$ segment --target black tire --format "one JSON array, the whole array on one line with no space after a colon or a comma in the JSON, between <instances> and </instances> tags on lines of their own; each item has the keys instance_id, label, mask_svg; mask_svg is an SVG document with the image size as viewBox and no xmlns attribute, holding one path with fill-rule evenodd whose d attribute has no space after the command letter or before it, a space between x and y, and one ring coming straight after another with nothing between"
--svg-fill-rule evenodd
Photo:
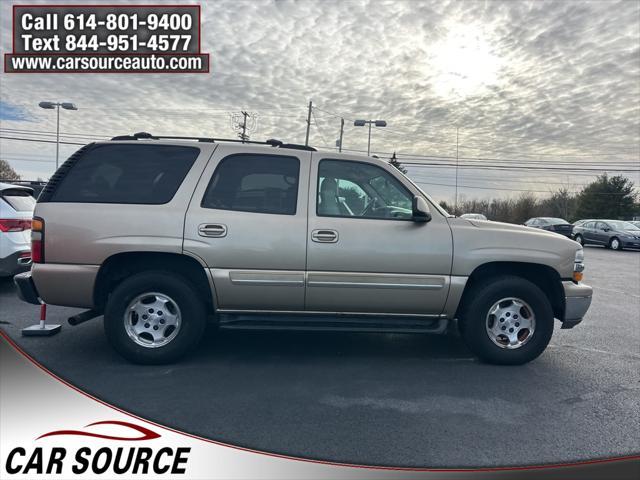
<instances>
[{"instance_id":1,"label":"black tire","mask_svg":"<svg viewBox=\"0 0 640 480\"><path fill-rule=\"evenodd\" d=\"M616 251L619 251L623 249L622 247L622 243L617 237L613 237L609 242L608 247ZM617 243L617 246L614 246L614 239Z\"/></svg>"},{"instance_id":2,"label":"black tire","mask_svg":"<svg viewBox=\"0 0 640 480\"><path fill-rule=\"evenodd\" d=\"M580 244L580 245L584 246L584 240L582 236L583 235L577 234L579 235L576 235L574 240Z\"/></svg>"},{"instance_id":3,"label":"black tire","mask_svg":"<svg viewBox=\"0 0 640 480\"><path fill-rule=\"evenodd\" d=\"M120 283L110 295L106 307L104 315L104 327L106 335L110 343L116 351L129 361L141 364L161 364L173 362L190 352L193 351L203 336L207 321L205 306L196 289L188 280L178 275L163 271L147 271L132 276ZM169 296L179 307L181 314L181 325L174 339L165 345L152 348L139 345L128 335L125 326L125 309L137 296L149 292L157 292Z\"/></svg>"},{"instance_id":4,"label":"black tire","mask_svg":"<svg viewBox=\"0 0 640 480\"><path fill-rule=\"evenodd\" d=\"M520 365L531 361L538 357L546 348L552 336L554 325L554 315L550 302L542 290L535 284L523 278L515 276L500 276L482 282L466 294L459 317L461 335L470 350L483 361L494 364L507 365ZM518 348L512 349L501 348L492 341L486 330L486 320L490 309L496 302L507 297L514 297L524 300L531 308L535 316L535 328L531 337L528 341Z\"/></svg>"}]
</instances>

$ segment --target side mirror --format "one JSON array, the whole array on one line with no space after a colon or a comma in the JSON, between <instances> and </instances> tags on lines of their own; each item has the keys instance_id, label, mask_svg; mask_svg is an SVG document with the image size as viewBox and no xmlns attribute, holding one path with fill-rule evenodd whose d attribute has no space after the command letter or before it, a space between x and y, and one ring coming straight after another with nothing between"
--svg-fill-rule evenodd
<instances>
[{"instance_id":1,"label":"side mirror","mask_svg":"<svg viewBox=\"0 0 640 480\"><path fill-rule=\"evenodd\" d=\"M421 222L423 223L431 221L432 217L430 211L427 201L421 196L414 196L412 204L412 220L415 222Z\"/></svg>"}]
</instances>

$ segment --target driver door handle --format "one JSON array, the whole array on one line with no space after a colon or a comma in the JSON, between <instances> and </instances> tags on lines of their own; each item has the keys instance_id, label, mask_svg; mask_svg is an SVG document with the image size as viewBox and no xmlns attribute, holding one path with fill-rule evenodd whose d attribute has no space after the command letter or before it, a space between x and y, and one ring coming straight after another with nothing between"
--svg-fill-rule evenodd
<instances>
[{"instance_id":1,"label":"driver door handle","mask_svg":"<svg viewBox=\"0 0 640 480\"><path fill-rule=\"evenodd\" d=\"M323 243L335 243L339 240L338 232L334 230L322 229L312 230L311 237L314 242Z\"/></svg>"}]
</instances>

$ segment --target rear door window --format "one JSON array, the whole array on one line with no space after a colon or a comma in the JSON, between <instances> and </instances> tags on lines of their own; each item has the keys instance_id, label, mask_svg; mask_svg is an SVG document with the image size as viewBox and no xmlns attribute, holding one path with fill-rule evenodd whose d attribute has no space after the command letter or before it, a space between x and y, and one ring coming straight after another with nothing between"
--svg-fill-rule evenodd
<instances>
[{"instance_id":1,"label":"rear door window","mask_svg":"<svg viewBox=\"0 0 640 480\"><path fill-rule=\"evenodd\" d=\"M297 157L256 154L235 154L222 159L213 175L201 204L205 208L240 211L268 214L295 215L297 203L300 163Z\"/></svg>"},{"instance_id":2,"label":"rear door window","mask_svg":"<svg viewBox=\"0 0 640 480\"><path fill-rule=\"evenodd\" d=\"M17 189L14 190L8 189L0 192L0 197L11 206L14 210L22 212L23 211L33 211L36 202L35 200L28 191Z\"/></svg>"},{"instance_id":3,"label":"rear door window","mask_svg":"<svg viewBox=\"0 0 640 480\"><path fill-rule=\"evenodd\" d=\"M186 146L126 144L114 144L112 145L99 145L88 150L78 161L60 183L52 197L52 201L59 202L141 204L164 204L172 199L200 152L198 148Z\"/></svg>"}]
</instances>

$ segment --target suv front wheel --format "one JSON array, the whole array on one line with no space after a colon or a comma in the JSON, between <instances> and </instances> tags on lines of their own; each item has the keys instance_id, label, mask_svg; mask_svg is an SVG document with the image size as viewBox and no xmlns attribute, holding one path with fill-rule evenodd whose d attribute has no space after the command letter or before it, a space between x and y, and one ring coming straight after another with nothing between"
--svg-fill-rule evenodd
<instances>
[{"instance_id":1,"label":"suv front wheel","mask_svg":"<svg viewBox=\"0 0 640 480\"><path fill-rule=\"evenodd\" d=\"M109 297L104 314L104 326L107 337L114 349L127 359L135 363L150 364L159 364L173 362L195 348L202 337L206 324L206 310L194 287L185 278L160 271L150 271L133 275L118 285Z\"/></svg>"},{"instance_id":2,"label":"suv front wheel","mask_svg":"<svg viewBox=\"0 0 640 480\"><path fill-rule=\"evenodd\" d=\"M514 365L526 363L536 358L545 350L552 336L554 324L554 314L549 301L544 293L538 286L523 278L512 276L502 276L477 287L470 291L460 315L461 327L461 335L472 352L482 360L495 364Z\"/></svg>"}]
</instances>

